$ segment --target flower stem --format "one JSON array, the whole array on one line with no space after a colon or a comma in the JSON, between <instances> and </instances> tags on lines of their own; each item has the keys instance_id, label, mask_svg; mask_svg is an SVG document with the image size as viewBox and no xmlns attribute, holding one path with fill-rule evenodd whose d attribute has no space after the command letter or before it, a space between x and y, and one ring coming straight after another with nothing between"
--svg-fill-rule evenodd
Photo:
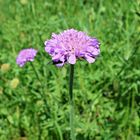
<instances>
[{"instance_id":1,"label":"flower stem","mask_svg":"<svg viewBox=\"0 0 140 140\"><path fill-rule=\"evenodd\" d=\"M36 76L42 86L42 83L38 73L35 67L32 62L30 63L34 71Z\"/></svg>"},{"instance_id":2,"label":"flower stem","mask_svg":"<svg viewBox=\"0 0 140 140\"><path fill-rule=\"evenodd\" d=\"M74 108L73 93L73 86L74 72L74 65L71 64L70 67L70 74L69 89L70 103L70 127L71 131L70 132L71 140L76 140L75 134L74 119Z\"/></svg>"},{"instance_id":3,"label":"flower stem","mask_svg":"<svg viewBox=\"0 0 140 140\"><path fill-rule=\"evenodd\" d=\"M50 112L50 108L49 107L46 99L44 90L44 86L37 71L35 67L32 62L30 63L37 78L41 85L41 93L40 93L44 102L46 106L47 111L46 110L46 115L50 117L50 114L48 112Z\"/></svg>"}]
</instances>

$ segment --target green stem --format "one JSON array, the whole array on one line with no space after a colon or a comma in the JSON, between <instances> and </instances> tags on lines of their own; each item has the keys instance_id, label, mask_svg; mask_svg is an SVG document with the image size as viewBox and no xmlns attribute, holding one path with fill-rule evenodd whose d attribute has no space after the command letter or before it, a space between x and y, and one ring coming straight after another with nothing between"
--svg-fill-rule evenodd
<instances>
[{"instance_id":1,"label":"green stem","mask_svg":"<svg viewBox=\"0 0 140 140\"><path fill-rule=\"evenodd\" d=\"M55 122L54 120L56 128L57 129L60 140L63 140L63 136L59 123L58 125L58 120L56 110L55 108L54 114L54 118Z\"/></svg>"},{"instance_id":2,"label":"green stem","mask_svg":"<svg viewBox=\"0 0 140 140\"><path fill-rule=\"evenodd\" d=\"M38 73L35 67L32 62L30 63L34 71L36 76L42 86L42 83Z\"/></svg>"},{"instance_id":3,"label":"green stem","mask_svg":"<svg viewBox=\"0 0 140 140\"><path fill-rule=\"evenodd\" d=\"M74 65L70 65L70 74L69 89L70 103L70 127L71 131L70 132L71 140L76 140L75 134L74 119L74 108L73 93L73 86L74 72Z\"/></svg>"},{"instance_id":4,"label":"green stem","mask_svg":"<svg viewBox=\"0 0 140 140\"><path fill-rule=\"evenodd\" d=\"M50 115L48 112L50 111L49 107L47 103L46 96L45 98L44 86L37 71L35 67L32 62L30 63L32 67L37 78L41 85L41 93L40 93L46 106L47 111L46 109L47 114L46 112L47 116L51 116Z\"/></svg>"}]
</instances>

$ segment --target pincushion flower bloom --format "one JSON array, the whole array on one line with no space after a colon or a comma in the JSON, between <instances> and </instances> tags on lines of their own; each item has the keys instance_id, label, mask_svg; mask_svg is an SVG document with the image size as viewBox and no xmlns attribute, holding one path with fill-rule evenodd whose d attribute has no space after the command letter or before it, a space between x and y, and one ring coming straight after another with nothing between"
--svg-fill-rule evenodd
<instances>
[{"instance_id":1,"label":"pincushion flower bloom","mask_svg":"<svg viewBox=\"0 0 140 140\"><path fill-rule=\"evenodd\" d=\"M86 60L90 63L93 63L100 52L100 47L99 49L100 44L98 40L95 38L89 36L85 33L81 31L78 31L74 29L69 29L59 34L52 34L52 38L49 40L45 41L45 51L51 55L53 63L57 65L58 66L62 66L66 63L75 64L77 59L78 59L82 58Z\"/></svg>"},{"instance_id":2,"label":"pincushion flower bloom","mask_svg":"<svg viewBox=\"0 0 140 140\"><path fill-rule=\"evenodd\" d=\"M20 51L16 59L16 63L21 67L23 67L24 66L26 62L31 61L33 61L35 56L36 56L37 52L38 51L32 48L26 48L28 49L24 49Z\"/></svg>"}]
</instances>

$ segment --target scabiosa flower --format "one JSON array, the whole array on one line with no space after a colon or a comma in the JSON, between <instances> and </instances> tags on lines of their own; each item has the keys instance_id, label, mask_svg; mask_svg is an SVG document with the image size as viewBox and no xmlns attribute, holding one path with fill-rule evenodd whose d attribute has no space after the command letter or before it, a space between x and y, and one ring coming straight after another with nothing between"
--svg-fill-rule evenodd
<instances>
[{"instance_id":1,"label":"scabiosa flower","mask_svg":"<svg viewBox=\"0 0 140 140\"><path fill-rule=\"evenodd\" d=\"M93 63L98 55L99 55L100 51L99 45L100 45L99 41L95 38L88 36L86 33L72 29L69 29L59 34L52 34L52 38L49 40L45 41L45 50L50 56L51 54L53 63L57 65L58 66L62 66L66 63L75 64L77 59L78 59L82 58L87 60L89 63Z\"/></svg>"},{"instance_id":2,"label":"scabiosa flower","mask_svg":"<svg viewBox=\"0 0 140 140\"><path fill-rule=\"evenodd\" d=\"M38 51L32 48L26 48L28 49L24 49L20 51L17 57L16 62L20 67L23 67L25 63L29 61L33 61L35 56L36 56L37 52Z\"/></svg>"}]
</instances>

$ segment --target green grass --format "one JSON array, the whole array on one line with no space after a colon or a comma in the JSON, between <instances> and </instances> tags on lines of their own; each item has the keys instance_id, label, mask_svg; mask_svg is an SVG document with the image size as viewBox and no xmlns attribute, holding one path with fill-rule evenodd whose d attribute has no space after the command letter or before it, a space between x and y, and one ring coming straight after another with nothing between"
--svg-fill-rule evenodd
<instances>
[{"instance_id":1,"label":"green grass","mask_svg":"<svg viewBox=\"0 0 140 140\"><path fill-rule=\"evenodd\" d=\"M101 43L101 54L95 64L89 64L85 61L79 62L75 65L75 76L74 83L76 134L77 140L140 140L140 24L140 0L62 0L0 0L0 67L1 65L0 74L0 140L20 140L21 137L30 140L69 140L70 135L69 120L68 82L69 67L67 65L62 68L58 68L52 65L46 65L52 59L44 52L44 41L50 38L52 32L58 33L68 28L73 28L87 32L89 35L97 37ZM34 64L40 75L41 80L44 81L43 86L45 87L43 96L47 99L49 110L46 106L40 93L41 87L40 83L36 78L31 66L28 62L24 68L19 68L15 62L17 54L21 49L31 47L40 50L34 62ZM6 69L3 64L9 64L11 69ZM19 85L17 80L12 80L16 78L19 80Z\"/></svg>"}]
</instances>

